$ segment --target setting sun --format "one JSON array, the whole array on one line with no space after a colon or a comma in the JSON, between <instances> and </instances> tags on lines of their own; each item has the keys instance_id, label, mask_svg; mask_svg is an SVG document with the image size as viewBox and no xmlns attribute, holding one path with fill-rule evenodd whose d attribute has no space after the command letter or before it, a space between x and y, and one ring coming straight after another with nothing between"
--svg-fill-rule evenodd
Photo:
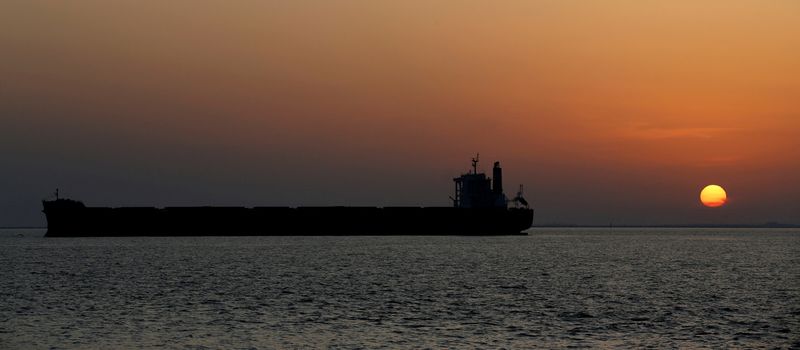
<instances>
[{"instance_id":1,"label":"setting sun","mask_svg":"<svg viewBox=\"0 0 800 350\"><path fill-rule=\"evenodd\" d=\"M703 204L708 207L718 207L724 205L727 201L727 195L725 191L721 186L715 185L708 185L702 190L700 195L700 199Z\"/></svg>"}]
</instances>

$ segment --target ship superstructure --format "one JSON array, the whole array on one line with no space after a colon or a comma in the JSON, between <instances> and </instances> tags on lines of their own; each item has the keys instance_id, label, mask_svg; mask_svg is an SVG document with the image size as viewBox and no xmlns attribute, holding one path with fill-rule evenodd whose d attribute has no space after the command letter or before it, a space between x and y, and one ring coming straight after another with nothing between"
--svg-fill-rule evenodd
<instances>
[{"instance_id":1,"label":"ship superstructure","mask_svg":"<svg viewBox=\"0 0 800 350\"><path fill-rule=\"evenodd\" d=\"M478 173L479 154L472 161L472 171L453 179L455 186L455 196L451 197L453 201L453 206L459 208L508 208L508 203L507 198L503 192L502 177L502 169L499 162L495 162L493 168L493 177L489 178L483 173Z\"/></svg>"}]
</instances>

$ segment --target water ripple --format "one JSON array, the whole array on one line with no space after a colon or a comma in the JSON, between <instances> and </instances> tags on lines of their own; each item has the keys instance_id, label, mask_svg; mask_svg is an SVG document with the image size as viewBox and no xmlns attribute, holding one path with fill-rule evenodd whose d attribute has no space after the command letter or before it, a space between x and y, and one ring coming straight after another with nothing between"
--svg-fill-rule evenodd
<instances>
[{"instance_id":1,"label":"water ripple","mask_svg":"<svg viewBox=\"0 0 800 350\"><path fill-rule=\"evenodd\" d=\"M620 348L788 348L800 346L800 231L796 230L570 230L539 230L526 237L225 237L42 239L40 231L0 231L0 327L0 348L21 349L54 348L349 348Z\"/></svg>"}]
</instances>

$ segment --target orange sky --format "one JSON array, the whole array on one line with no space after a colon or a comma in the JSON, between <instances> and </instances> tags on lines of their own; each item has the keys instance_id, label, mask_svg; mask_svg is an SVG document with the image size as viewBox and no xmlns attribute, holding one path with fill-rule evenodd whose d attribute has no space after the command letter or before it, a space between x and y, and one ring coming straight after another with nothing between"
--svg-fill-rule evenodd
<instances>
[{"instance_id":1,"label":"orange sky","mask_svg":"<svg viewBox=\"0 0 800 350\"><path fill-rule=\"evenodd\" d=\"M511 183L525 183L540 222L656 224L660 223L800 221L800 138L800 1L396 1L165 1L9 1L0 4L0 147L0 157L13 170L0 176L0 198L7 213L0 225L40 220L35 201L56 185L93 204L358 204L447 205L451 178L469 167L469 158L479 150L487 161L502 160ZM711 182L725 186L731 199L725 207L708 210L697 201L698 191Z\"/></svg>"}]
</instances>

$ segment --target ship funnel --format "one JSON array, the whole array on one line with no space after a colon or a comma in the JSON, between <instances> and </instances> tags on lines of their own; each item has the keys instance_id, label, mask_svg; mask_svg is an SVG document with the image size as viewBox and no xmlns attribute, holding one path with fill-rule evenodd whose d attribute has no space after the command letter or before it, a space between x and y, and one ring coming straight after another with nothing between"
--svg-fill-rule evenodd
<instances>
[{"instance_id":1,"label":"ship funnel","mask_svg":"<svg viewBox=\"0 0 800 350\"><path fill-rule=\"evenodd\" d=\"M494 164L493 171L493 189L492 189L494 194L499 195L503 193L502 178L502 170L499 162L495 162Z\"/></svg>"}]
</instances>

